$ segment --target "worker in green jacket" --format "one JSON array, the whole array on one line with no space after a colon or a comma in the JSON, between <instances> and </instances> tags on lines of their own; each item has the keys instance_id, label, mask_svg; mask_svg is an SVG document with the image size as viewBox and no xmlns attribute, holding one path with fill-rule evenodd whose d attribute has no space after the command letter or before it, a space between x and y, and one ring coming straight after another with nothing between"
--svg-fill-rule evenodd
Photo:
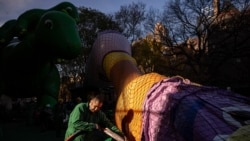
<instances>
[{"instance_id":1,"label":"worker in green jacket","mask_svg":"<svg viewBox=\"0 0 250 141\"><path fill-rule=\"evenodd\" d=\"M80 134L75 137L72 141L104 141L108 141L113 139L110 137L102 131L102 129L107 128L108 128L112 131L125 138L122 132L106 117L105 113L104 113L100 110L103 104L104 98L104 96L97 90L90 90L88 98L88 102L86 103L80 103L75 106L71 113L69 118L68 125L65 136L65 140L66 140L73 134L77 132L82 131Z\"/></svg>"}]
</instances>

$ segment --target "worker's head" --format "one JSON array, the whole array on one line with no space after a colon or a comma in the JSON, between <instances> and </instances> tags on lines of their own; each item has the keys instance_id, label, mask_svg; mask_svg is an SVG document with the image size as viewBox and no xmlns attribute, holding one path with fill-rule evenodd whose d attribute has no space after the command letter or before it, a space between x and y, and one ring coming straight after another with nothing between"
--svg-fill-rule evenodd
<instances>
[{"instance_id":1,"label":"worker's head","mask_svg":"<svg viewBox=\"0 0 250 141\"><path fill-rule=\"evenodd\" d=\"M89 109L91 112L95 112L101 109L101 108L103 104L104 98L103 93L102 95L98 89L92 89L88 91L88 97Z\"/></svg>"}]
</instances>

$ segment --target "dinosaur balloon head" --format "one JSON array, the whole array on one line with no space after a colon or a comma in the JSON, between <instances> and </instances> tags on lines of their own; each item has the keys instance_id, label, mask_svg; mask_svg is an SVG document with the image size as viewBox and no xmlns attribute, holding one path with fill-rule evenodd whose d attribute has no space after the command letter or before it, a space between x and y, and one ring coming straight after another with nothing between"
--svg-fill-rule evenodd
<instances>
[{"instance_id":1,"label":"dinosaur balloon head","mask_svg":"<svg viewBox=\"0 0 250 141\"><path fill-rule=\"evenodd\" d=\"M34 36L35 40L35 43L38 51L54 58L71 59L75 58L76 57L80 54L81 46L81 42L79 34L75 20L69 16L69 15L62 12L56 11L47 11L41 18L36 28Z\"/></svg>"},{"instance_id":2,"label":"dinosaur balloon head","mask_svg":"<svg viewBox=\"0 0 250 141\"><path fill-rule=\"evenodd\" d=\"M77 9L72 3L68 2L62 2L57 5L49 9L51 10L55 10L67 13L69 15L77 22L79 22L79 15Z\"/></svg>"}]
</instances>

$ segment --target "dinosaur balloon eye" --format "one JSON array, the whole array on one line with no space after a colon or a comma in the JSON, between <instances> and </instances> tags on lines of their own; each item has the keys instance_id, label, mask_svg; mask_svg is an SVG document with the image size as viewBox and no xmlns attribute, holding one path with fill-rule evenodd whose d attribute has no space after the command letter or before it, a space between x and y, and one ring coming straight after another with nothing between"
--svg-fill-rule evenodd
<instances>
[{"instance_id":1,"label":"dinosaur balloon eye","mask_svg":"<svg viewBox=\"0 0 250 141\"><path fill-rule=\"evenodd\" d=\"M67 7L66 10L68 13L72 11L72 7Z\"/></svg>"},{"instance_id":2,"label":"dinosaur balloon eye","mask_svg":"<svg viewBox=\"0 0 250 141\"><path fill-rule=\"evenodd\" d=\"M52 20L49 19L45 21L45 25L50 29L54 28L53 27L53 23Z\"/></svg>"}]
</instances>

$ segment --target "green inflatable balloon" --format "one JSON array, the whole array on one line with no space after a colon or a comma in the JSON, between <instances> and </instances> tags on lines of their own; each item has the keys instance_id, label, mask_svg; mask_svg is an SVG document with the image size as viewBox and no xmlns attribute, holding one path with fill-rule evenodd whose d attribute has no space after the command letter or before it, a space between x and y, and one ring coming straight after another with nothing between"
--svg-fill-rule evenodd
<instances>
[{"instance_id":1,"label":"green inflatable balloon","mask_svg":"<svg viewBox=\"0 0 250 141\"><path fill-rule=\"evenodd\" d=\"M36 96L41 105L49 104L53 106L56 104L59 91L60 83L60 78L58 70L54 63L58 59L71 59L75 58L80 54L81 46L81 42L78 30L77 29L76 21L70 16L64 12L50 10L43 13L36 24L36 28L32 32L28 32L27 36L19 42L10 44L2 49L0 59L0 66L1 64L0 74L1 94L5 94L14 97L27 97Z\"/></svg>"},{"instance_id":2,"label":"green inflatable balloon","mask_svg":"<svg viewBox=\"0 0 250 141\"><path fill-rule=\"evenodd\" d=\"M49 11L60 11L66 13L72 17L76 22L79 22L79 15L77 9L72 3L68 2L62 2L57 5L51 8L47 9L32 9L25 12L18 17L17 22L15 29L17 34L17 38L18 36L20 40L24 38L25 37L27 33L34 31L39 20L41 16L45 13Z\"/></svg>"},{"instance_id":3,"label":"green inflatable balloon","mask_svg":"<svg viewBox=\"0 0 250 141\"><path fill-rule=\"evenodd\" d=\"M18 20L12 19L14 20L10 20L4 23L0 28L0 48L1 48L9 44L9 43L13 38L15 35L16 34L14 28L15 30L16 21Z\"/></svg>"}]
</instances>

